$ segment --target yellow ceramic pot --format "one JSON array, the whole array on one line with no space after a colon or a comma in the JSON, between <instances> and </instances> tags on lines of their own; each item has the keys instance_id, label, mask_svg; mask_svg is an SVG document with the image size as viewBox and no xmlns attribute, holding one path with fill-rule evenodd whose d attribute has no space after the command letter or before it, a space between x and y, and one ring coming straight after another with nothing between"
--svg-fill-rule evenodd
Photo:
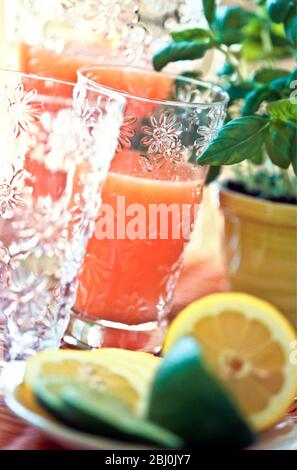
<instances>
[{"instance_id":1,"label":"yellow ceramic pot","mask_svg":"<svg viewBox=\"0 0 297 470\"><path fill-rule=\"evenodd\" d=\"M293 205L271 202L248 196L224 188L220 188L220 204L224 217L224 253L231 290L246 292L267 300L279 308L296 328L297 325L297 238L296 234L297 222L297 208Z\"/></svg>"}]
</instances>

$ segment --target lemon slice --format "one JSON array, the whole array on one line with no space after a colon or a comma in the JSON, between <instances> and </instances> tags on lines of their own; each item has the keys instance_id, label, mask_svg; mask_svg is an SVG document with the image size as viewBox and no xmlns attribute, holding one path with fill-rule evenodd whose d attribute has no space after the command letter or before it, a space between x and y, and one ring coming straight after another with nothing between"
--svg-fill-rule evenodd
<instances>
[{"instance_id":1,"label":"lemon slice","mask_svg":"<svg viewBox=\"0 0 297 470\"><path fill-rule=\"evenodd\" d=\"M290 406L297 394L297 364L290 360L291 348L296 336L296 332L282 314L275 308L267 302L246 294L236 293L222 293L208 296L191 304L175 319L170 328L164 346L164 354L181 337L190 335L195 337L201 345L204 357L213 373L225 384L236 399L243 413L247 416L252 427L257 431L264 430L279 421Z\"/></svg>"},{"instance_id":2,"label":"lemon slice","mask_svg":"<svg viewBox=\"0 0 297 470\"><path fill-rule=\"evenodd\" d=\"M37 379L53 375L75 380L95 387L100 390L105 390L114 395L128 406L132 410L138 414L143 414L143 408L151 381L156 368L159 364L160 359L147 353L130 351L126 350L109 348L104 348L94 351L84 351L64 350L39 353L28 361L24 378L23 391L27 404L32 400L31 407L35 405L32 390Z\"/></svg>"}]
</instances>

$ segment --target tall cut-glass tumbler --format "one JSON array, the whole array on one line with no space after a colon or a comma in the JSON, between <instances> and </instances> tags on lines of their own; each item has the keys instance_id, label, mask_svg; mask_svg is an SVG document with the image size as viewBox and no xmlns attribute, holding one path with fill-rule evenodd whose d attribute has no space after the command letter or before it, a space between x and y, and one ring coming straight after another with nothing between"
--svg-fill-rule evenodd
<instances>
[{"instance_id":1,"label":"tall cut-glass tumbler","mask_svg":"<svg viewBox=\"0 0 297 470\"><path fill-rule=\"evenodd\" d=\"M0 315L2 334L2 360L7 361L21 361L40 351L59 347L60 342L68 323L70 310L75 300L77 277L85 252L87 242L92 233L95 217L98 213L101 189L118 143L118 137L125 100L108 90L94 90L83 84L78 85L14 72L0 70Z\"/></svg>"},{"instance_id":2,"label":"tall cut-glass tumbler","mask_svg":"<svg viewBox=\"0 0 297 470\"><path fill-rule=\"evenodd\" d=\"M153 72L138 67L102 66L80 69L78 82L97 89L116 90L126 101L124 120L120 130L119 142L102 194L103 203L99 212L94 234L87 247L87 252L80 277L76 301L67 335L92 347L112 346L152 352L159 352L168 323L175 289L182 265L184 250L193 228L197 212L201 203L207 168L197 165L197 158L215 136L224 121L227 96L225 92L215 85L180 76Z\"/></svg>"}]
</instances>

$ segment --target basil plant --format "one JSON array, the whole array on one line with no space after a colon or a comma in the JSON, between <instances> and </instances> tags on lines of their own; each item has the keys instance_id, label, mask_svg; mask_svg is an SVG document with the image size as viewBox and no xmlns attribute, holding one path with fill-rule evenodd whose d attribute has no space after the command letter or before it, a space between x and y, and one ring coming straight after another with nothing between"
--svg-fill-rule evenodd
<instances>
[{"instance_id":1,"label":"basil plant","mask_svg":"<svg viewBox=\"0 0 297 470\"><path fill-rule=\"evenodd\" d=\"M233 169L237 187L244 192L260 197L283 202L297 203L297 71L294 67L297 53L297 0L264 0L240 2L240 5L218 6L215 0L203 0L204 13L208 23L208 28L189 28L172 33L172 41L154 55L153 63L156 70L160 70L171 62L201 58L210 49L219 50L224 56L224 67L217 72L220 83L228 93L230 98L226 123L209 146L197 159L197 164L210 165L209 182L219 175L221 165L235 165ZM280 63L293 64L292 67L279 66Z\"/></svg>"}]
</instances>

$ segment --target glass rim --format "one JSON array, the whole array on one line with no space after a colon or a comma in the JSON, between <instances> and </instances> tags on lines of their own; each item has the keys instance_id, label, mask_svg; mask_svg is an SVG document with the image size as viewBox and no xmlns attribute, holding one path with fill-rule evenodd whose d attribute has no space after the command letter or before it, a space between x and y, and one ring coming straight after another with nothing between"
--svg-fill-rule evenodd
<instances>
[{"instance_id":1,"label":"glass rim","mask_svg":"<svg viewBox=\"0 0 297 470\"><path fill-rule=\"evenodd\" d=\"M92 66L86 66L80 67L77 71L78 81L80 77L85 79L89 86L106 89L118 94L127 99L132 99L153 104L168 105L176 107L188 107L192 108L203 107L208 107L226 106L230 98L227 92L223 90L220 86L210 81L206 81L167 72L158 72L153 70L149 70L143 67L134 66L103 64ZM210 89L220 93L223 99L213 101L209 103L201 102L190 103L185 101L180 101L166 100L142 97L122 90L98 83L85 75L88 72L99 70L113 70L113 69L125 71L129 70L133 72L144 73L149 75L164 76L185 81L185 82L199 85L206 89Z\"/></svg>"},{"instance_id":2,"label":"glass rim","mask_svg":"<svg viewBox=\"0 0 297 470\"><path fill-rule=\"evenodd\" d=\"M9 74L34 80L38 80L43 82L47 82L49 81L57 84L66 85L73 88L83 85L85 89L92 92L96 92L93 87L86 84L58 79L51 77L46 77L41 75L23 72L15 70L12 70L4 68L0 68L0 74ZM106 87L104 91L107 96L117 99L123 105L127 104L125 98L118 93L114 91L110 88Z\"/></svg>"}]
</instances>

